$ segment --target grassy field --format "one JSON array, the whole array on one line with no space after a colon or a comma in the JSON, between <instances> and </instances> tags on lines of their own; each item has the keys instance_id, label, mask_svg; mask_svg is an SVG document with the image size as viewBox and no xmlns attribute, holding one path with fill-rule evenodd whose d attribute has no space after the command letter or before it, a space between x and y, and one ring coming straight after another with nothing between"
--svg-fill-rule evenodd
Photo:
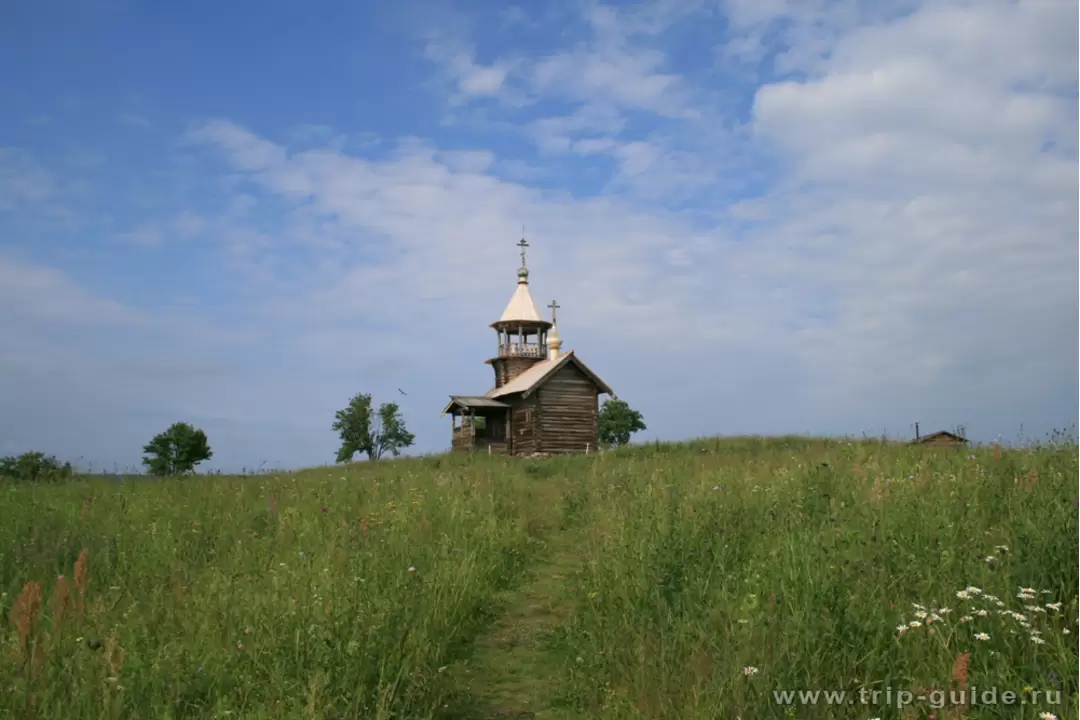
<instances>
[{"instance_id":1,"label":"grassy field","mask_svg":"<svg viewBox=\"0 0 1080 720\"><path fill-rule=\"evenodd\" d=\"M879 443L780 438L716 440L638 447L608 454L549 459L448 456L318 469L283 475L126 482L82 481L55 487L0 487L0 718L418 718L1039 718L1041 713L1076 719L1078 584L1078 454L1074 444L1031 450L930 451ZM846 691L845 699L807 696L784 702L783 691ZM977 703L950 708L948 691L975 688ZM896 703L900 690L925 697L902 709Z\"/></svg>"}]
</instances>

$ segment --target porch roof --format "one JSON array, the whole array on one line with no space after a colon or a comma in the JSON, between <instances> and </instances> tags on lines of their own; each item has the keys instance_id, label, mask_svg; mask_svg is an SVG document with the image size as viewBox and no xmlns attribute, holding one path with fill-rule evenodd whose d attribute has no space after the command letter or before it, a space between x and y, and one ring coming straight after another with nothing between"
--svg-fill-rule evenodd
<instances>
[{"instance_id":1,"label":"porch roof","mask_svg":"<svg viewBox=\"0 0 1080 720\"><path fill-rule=\"evenodd\" d=\"M508 404L491 398L480 396L451 396L451 401L444 409L441 414L442 416L456 408L463 409L494 408L510 408Z\"/></svg>"}]
</instances>

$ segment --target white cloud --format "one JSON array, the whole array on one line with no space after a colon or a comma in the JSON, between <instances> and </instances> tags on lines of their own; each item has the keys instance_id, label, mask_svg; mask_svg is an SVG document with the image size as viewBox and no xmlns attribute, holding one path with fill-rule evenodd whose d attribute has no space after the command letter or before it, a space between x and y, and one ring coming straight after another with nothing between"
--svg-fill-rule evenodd
<instances>
[{"instance_id":1,"label":"white cloud","mask_svg":"<svg viewBox=\"0 0 1080 720\"><path fill-rule=\"evenodd\" d=\"M230 158L240 171L257 171L280 164L285 158L284 150L270 142L247 133L232 123L221 120L216 120L198 126L188 131L182 138L182 143L212 142L228 150Z\"/></svg>"},{"instance_id":2,"label":"white cloud","mask_svg":"<svg viewBox=\"0 0 1080 720\"><path fill-rule=\"evenodd\" d=\"M618 143L613 139L606 136L601 138L589 138L575 141L572 143L568 143L573 152L585 155L591 155L609 152L617 147Z\"/></svg>"},{"instance_id":3,"label":"white cloud","mask_svg":"<svg viewBox=\"0 0 1080 720\"><path fill-rule=\"evenodd\" d=\"M591 46L545 58L536 63L531 72L531 83L536 92L543 95L561 96L587 103L608 103L631 110L647 110L666 117L685 118L697 117L697 112L688 102L679 75L659 71L664 63L664 54L657 51L629 49L616 40L608 40L595 47Z\"/></svg>"},{"instance_id":4,"label":"white cloud","mask_svg":"<svg viewBox=\"0 0 1080 720\"><path fill-rule=\"evenodd\" d=\"M31 358L49 356L48 370L65 370L63 388L120 387L94 407L198 415L257 463L268 442L302 437L304 458L331 458L328 418L348 392L406 389L423 451L446 446L445 425L435 417L446 393L484 391L490 382L491 322L512 292L520 226L528 228L532 285L540 304L558 298L564 338L665 438L721 432L900 432L914 419L930 424L964 423L979 437L1013 433L1021 421L1041 428L1076 419L1077 279L1076 37L1076 8L1052 3L932 3L914 12L900 3L731 2L730 55L764 63L747 125L735 124L712 97L727 89L670 62L664 32L692 13L706 23L709 4L673 2L612 10L587 5L588 39L532 58L485 56L465 42L445 43L439 51L452 103L483 96L482 110L502 107L542 152L534 159L482 141L383 138L363 146L333 142L333 128L312 127L283 136L221 119L194 126L184 137L204 183L231 191L218 212L168 213L147 227L203 238L190 244L215 253L206 264L228 270L235 294L201 319L162 319L159 334L176 345L152 355L80 364L75 356L104 344L50 345L25 322L30 311L76 324L126 311L37 266L0 268L0 310L20 307L19 333L5 335L5 356L9 386L51 387ZM22 204L50 202L57 194L58 177L17 151L8 151L6 166L31 168L0 176L20 183ZM153 389L175 369L166 360L193 369L180 388ZM289 419L271 429L253 424L260 413ZM124 348L150 347L150 335L131 333Z\"/></svg>"},{"instance_id":5,"label":"white cloud","mask_svg":"<svg viewBox=\"0 0 1080 720\"><path fill-rule=\"evenodd\" d=\"M5 255L0 255L0 316L13 321L24 321L67 324L76 326L129 325L142 323L146 320L140 313L117 302L95 296L76 284L63 272Z\"/></svg>"},{"instance_id":6,"label":"white cloud","mask_svg":"<svg viewBox=\"0 0 1080 720\"><path fill-rule=\"evenodd\" d=\"M1076 39L1053 28L1077 23L1075 6L1051 3L934 5L891 22L846 31L833 45L828 59L814 61L810 79L766 85L758 91L754 106L754 129L795 163L790 190L774 197L772 237L828 237L835 252L806 258L821 293L837 296L835 326L806 334L807 350L822 362L834 355L836 372L848 386L926 387L947 381L968 387L967 403L979 392L1000 394L1038 385L1035 376L1066 378L1076 371L1076 249L1075 228L1077 184L1075 96L1055 92L1075 81ZM1004 67L1004 47L1030 50L1023 61ZM1045 142L1056 141L1065 151L1041 152Z\"/></svg>"},{"instance_id":7,"label":"white cloud","mask_svg":"<svg viewBox=\"0 0 1080 720\"><path fill-rule=\"evenodd\" d=\"M502 88L507 76L507 68L490 66L486 67L476 65L472 60L465 56L459 56L454 59L453 66L459 77L458 86L459 90L466 95L474 96L497 95Z\"/></svg>"},{"instance_id":8,"label":"white cloud","mask_svg":"<svg viewBox=\"0 0 1080 720\"><path fill-rule=\"evenodd\" d=\"M789 361L810 385L793 404L834 402L850 414L869 401L910 406L910 392L940 393L950 385L968 404L1026 366L1057 379L1076 357L1069 340L1051 329L1074 320L1076 246L1069 214L1075 212L1075 156L1067 139L1076 133L1067 100L1044 91L1070 78L1036 63L1023 72L981 74L977 57L994 22L1031 26L985 6L962 7L979 32L947 44L920 40L943 8L892 18L883 10L872 25L859 25L869 12L792 6L797 13L783 62L790 71L802 68L805 79L764 85L757 93L752 127L795 171L766 195L732 207L731 221L754 225L701 231L669 214L646 216L617 201L577 201L542 195L481 175L484 166L449 169L415 146L389 166L336 155L296 155L260 176L270 189L291 197L310 196L321 212L371 231L369 242L386 242L400 264L345 273L335 299L325 296L320 306L370 306L376 296L397 290L445 302L438 310L464 315L482 313L481 297L496 292L499 264L482 238L512 234L519 218L537 233L540 268L552 260L560 272L552 279L579 325L609 338L625 327L674 348L766 348ZM678 109L679 103L657 103L669 87L685 86L685 80L639 82L664 60L657 50L629 48L626 15L593 13L594 44L543 60L534 68L535 91L582 101L575 113L532 122L529 131L543 150L610 155L619 164L608 190L690 190L725 181L715 161L729 151L723 144L752 140L740 131L703 134L703 154L674 150L664 137L622 138L624 108ZM1008 325L1022 345L1048 348L1035 360L1001 348L995 332ZM740 25L756 30L776 18L781 6L749 8ZM621 93L606 74L616 63L626 61L637 95ZM440 275L469 276L467 288L442 290ZM1056 140L1065 151L1040 153L1047 138ZM1042 48L1047 65L1059 59L1062 49Z\"/></svg>"},{"instance_id":9,"label":"white cloud","mask_svg":"<svg viewBox=\"0 0 1080 720\"><path fill-rule=\"evenodd\" d=\"M500 97L505 101L509 101L513 95L506 86L509 74L514 69L515 61L511 59L485 65L476 61L474 47L463 41L453 32L446 28L439 28L429 31L425 46L425 55L437 68L439 73L451 83L452 91L449 100L454 105L465 103L480 98Z\"/></svg>"},{"instance_id":10,"label":"white cloud","mask_svg":"<svg viewBox=\"0 0 1080 720\"><path fill-rule=\"evenodd\" d=\"M575 138L583 135L592 136L608 136L617 134L626 126L627 120L612 107L588 103L569 115L546 117L534 121L526 128L526 132L542 151L560 153L569 151L575 142Z\"/></svg>"}]
</instances>

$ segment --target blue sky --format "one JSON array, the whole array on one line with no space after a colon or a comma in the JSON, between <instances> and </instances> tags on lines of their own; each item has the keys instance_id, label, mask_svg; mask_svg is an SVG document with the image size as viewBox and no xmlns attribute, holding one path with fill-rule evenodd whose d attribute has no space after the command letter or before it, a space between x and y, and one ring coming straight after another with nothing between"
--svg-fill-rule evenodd
<instances>
[{"instance_id":1,"label":"blue sky","mask_svg":"<svg viewBox=\"0 0 1080 720\"><path fill-rule=\"evenodd\" d=\"M38 449L97 468L135 468L148 438L178 419L206 428L215 451L214 468L296 467L333 461L332 415L357 391L400 402L422 453L448 446L448 421L438 415L449 394L483 393L491 384L492 323L513 292L522 224L529 236L532 288L540 305L558 298L564 342L646 417L649 439L744 433L912 434L915 420L926 430L963 424L976 440L1037 436L1078 422L1077 11L1074 3L1032 2L705 0L530 3L137 3L28 2L6 9L0 39L0 85L0 454Z\"/></svg>"}]
</instances>

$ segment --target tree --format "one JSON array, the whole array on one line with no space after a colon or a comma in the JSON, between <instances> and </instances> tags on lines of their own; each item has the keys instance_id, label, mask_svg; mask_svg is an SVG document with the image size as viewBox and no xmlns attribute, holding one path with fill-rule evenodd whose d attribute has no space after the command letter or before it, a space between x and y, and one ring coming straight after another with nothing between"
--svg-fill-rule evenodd
<instances>
[{"instance_id":1,"label":"tree","mask_svg":"<svg viewBox=\"0 0 1080 720\"><path fill-rule=\"evenodd\" d=\"M62 464L53 456L48 456L41 452L26 452L19 456L11 456L0 458L0 478L6 478L19 482L39 482L60 481L71 478L73 472L71 464L67 462Z\"/></svg>"},{"instance_id":2,"label":"tree","mask_svg":"<svg viewBox=\"0 0 1080 720\"><path fill-rule=\"evenodd\" d=\"M186 423L174 423L165 431L155 436L143 449L145 455L142 462L146 467L148 474L156 476L174 476L193 472L196 465L211 458L213 454L204 431Z\"/></svg>"},{"instance_id":3,"label":"tree","mask_svg":"<svg viewBox=\"0 0 1080 720\"><path fill-rule=\"evenodd\" d=\"M618 446L626 445L633 433L646 429L641 413L631 408L625 401L614 398L606 399L600 410L598 420L598 439L601 444L607 446L613 445Z\"/></svg>"},{"instance_id":4,"label":"tree","mask_svg":"<svg viewBox=\"0 0 1080 720\"><path fill-rule=\"evenodd\" d=\"M400 455L401 449L413 445L415 436L407 431L399 406L395 403L385 403L379 406L377 416L372 417L372 395L361 393L353 397L345 409L337 411L332 429L339 434L342 443L335 461L341 463L351 461L357 452L365 452L370 460L379 460L387 451L396 457Z\"/></svg>"}]
</instances>

